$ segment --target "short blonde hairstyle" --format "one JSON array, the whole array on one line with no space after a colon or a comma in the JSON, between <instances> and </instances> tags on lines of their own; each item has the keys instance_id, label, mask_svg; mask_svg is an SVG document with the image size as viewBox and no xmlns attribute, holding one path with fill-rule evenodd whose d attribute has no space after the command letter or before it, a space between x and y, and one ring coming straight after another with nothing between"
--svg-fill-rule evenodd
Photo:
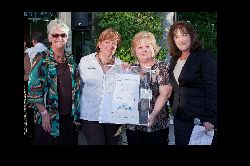
<instances>
[{"instance_id":1,"label":"short blonde hairstyle","mask_svg":"<svg viewBox=\"0 0 250 166\"><path fill-rule=\"evenodd\" d=\"M151 32L145 31L141 31L136 34L134 36L131 43L131 53L135 56L136 56L135 52L135 48L137 45L141 40L145 40L149 41L149 42L153 48L154 50L154 55L152 56L156 56L158 53L160 49L160 46L157 45L155 37Z\"/></svg>"},{"instance_id":2,"label":"short blonde hairstyle","mask_svg":"<svg viewBox=\"0 0 250 166\"><path fill-rule=\"evenodd\" d=\"M67 34L68 37L69 33L69 28L65 22L64 22L60 19L56 18L56 19L50 21L48 25L47 26L47 32L48 36L53 33L56 28L60 28L61 32L62 31L66 34Z\"/></svg>"},{"instance_id":3,"label":"short blonde hairstyle","mask_svg":"<svg viewBox=\"0 0 250 166\"><path fill-rule=\"evenodd\" d=\"M120 45L121 41L121 35L119 34L120 33L111 28L109 28L105 30L99 35L99 38L97 42L96 49L97 52L99 52L99 43L105 40L110 40L117 41L117 47Z\"/></svg>"}]
</instances>

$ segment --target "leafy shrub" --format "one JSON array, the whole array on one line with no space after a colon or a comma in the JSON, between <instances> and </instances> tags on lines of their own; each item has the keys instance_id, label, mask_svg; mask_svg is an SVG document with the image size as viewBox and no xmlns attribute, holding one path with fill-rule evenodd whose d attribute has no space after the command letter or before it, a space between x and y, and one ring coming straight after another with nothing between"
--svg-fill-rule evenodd
<instances>
[{"instance_id":1,"label":"leafy shrub","mask_svg":"<svg viewBox=\"0 0 250 166\"><path fill-rule=\"evenodd\" d=\"M97 40L100 33L104 30L108 28L112 28L119 32L120 33L122 37L122 41L121 45L117 50L116 54L120 59L130 63L135 61L135 57L131 54L130 50L131 44L132 39L135 34L140 31L148 31L152 32L155 36L158 44L159 44L163 37L164 28L163 25L163 20L159 13L155 12L99 12L101 13L96 13L95 26L94 39L95 44ZM162 60L165 58L167 53L166 44L164 44L156 57L157 59Z\"/></svg>"},{"instance_id":2,"label":"leafy shrub","mask_svg":"<svg viewBox=\"0 0 250 166\"><path fill-rule=\"evenodd\" d=\"M177 20L181 20L188 21L193 25L197 32L200 40L203 42L204 46L204 47L209 49L213 52L216 57L217 55L217 13L215 12L177 12Z\"/></svg>"}]
</instances>

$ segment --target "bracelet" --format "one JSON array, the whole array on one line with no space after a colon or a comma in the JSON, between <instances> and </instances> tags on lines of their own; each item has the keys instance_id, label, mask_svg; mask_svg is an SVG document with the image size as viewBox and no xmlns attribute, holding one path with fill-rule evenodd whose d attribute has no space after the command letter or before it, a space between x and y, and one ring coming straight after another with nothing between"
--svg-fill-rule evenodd
<instances>
[{"instance_id":1,"label":"bracelet","mask_svg":"<svg viewBox=\"0 0 250 166\"><path fill-rule=\"evenodd\" d=\"M46 109L44 111L40 112L42 116L48 113Z\"/></svg>"}]
</instances>

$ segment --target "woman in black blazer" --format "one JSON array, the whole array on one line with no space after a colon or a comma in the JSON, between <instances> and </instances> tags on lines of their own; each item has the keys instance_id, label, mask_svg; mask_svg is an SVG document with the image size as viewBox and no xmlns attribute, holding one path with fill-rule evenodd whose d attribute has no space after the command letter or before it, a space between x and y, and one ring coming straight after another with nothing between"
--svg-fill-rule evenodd
<instances>
[{"instance_id":1,"label":"woman in black blazer","mask_svg":"<svg viewBox=\"0 0 250 166\"><path fill-rule=\"evenodd\" d=\"M216 127L217 119L217 64L215 56L209 51L202 48L202 43L197 38L197 33L191 24L187 22L178 21L171 26L168 34L169 52L172 57L170 62L169 73L170 84L173 86L173 99L172 108L174 116L174 123L175 145L188 145L194 124L194 119L196 118L200 119L201 123L207 130L211 130Z\"/></svg>"}]
</instances>

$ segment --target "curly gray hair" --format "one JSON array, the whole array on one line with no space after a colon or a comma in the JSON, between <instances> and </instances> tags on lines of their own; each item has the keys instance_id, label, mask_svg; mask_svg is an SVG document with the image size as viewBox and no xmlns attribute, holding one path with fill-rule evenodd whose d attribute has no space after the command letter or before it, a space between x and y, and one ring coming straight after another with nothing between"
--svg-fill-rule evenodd
<instances>
[{"instance_id":1,"label":"curly gray hair","mask_svg":"<svg viewBox=\"0 0 250 166\"><path fill-rule=\"evenodd\" d=\"M49 35L54 33L52 32L54 32L56 28L58 28L66 34L68 35L69 33L69 28L65 22L60 19L56 18L56 19L50 21L48 25L47 26L47 34Z\"/></svg>"}]
</instances>

